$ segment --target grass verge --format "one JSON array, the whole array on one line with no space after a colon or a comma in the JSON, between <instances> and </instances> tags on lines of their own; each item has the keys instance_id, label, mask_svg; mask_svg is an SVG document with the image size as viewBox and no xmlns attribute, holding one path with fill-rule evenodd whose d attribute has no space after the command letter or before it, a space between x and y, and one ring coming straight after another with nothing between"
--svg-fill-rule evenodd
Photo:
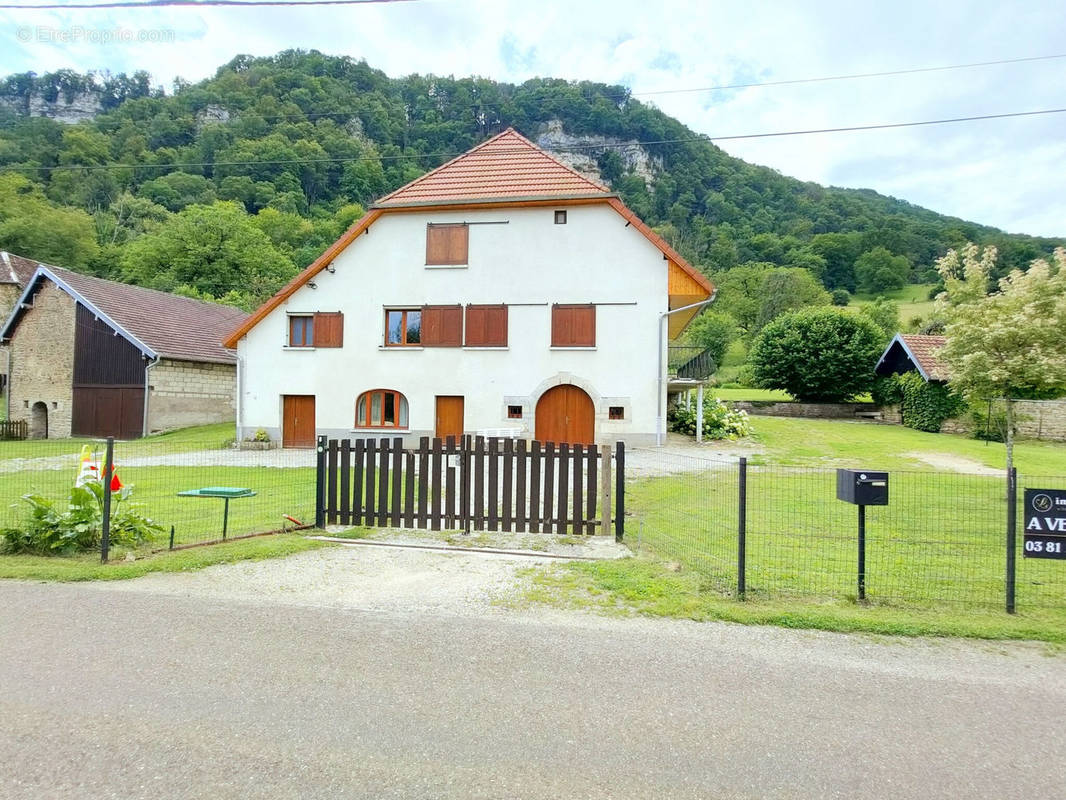
<instances>
[{"instance_id":1,"label":"grass verge","mask_svg":"<svg viewBox=\"0 0 1066 800\"><path fill-rule=\"evenodd\" d=\"M1026 611L1012 616L993 611L958 610L947 607L924 610L903 609L885 605L860 605L845 601L739 601L726 597L707 586L704 578L695 571L671 569L668 565L647 557L611 561L583 562L527 568L521 573L529 579L521 599L527 602L620 615L638 614L657 617L767 625L798 629L812 629L839 632L859 632L886 635L1041 641L1057 645L1066 644L1066 626L1061 613L1045 610Z\"/></svg>"},{"instance_id":2,"label":"grass verge","mask_svg":"<svg viewBox=\"0 0 1066 800\"><path fill-rule=\"evenodd\" d=\"M124 580L156 572L175 572L192 571L219 564L248 560L260 560L285 556L329 545L294 534L278 534L177 551L167 551L139 558L135 561L114 561L101 565L98 555L89 554L72 558L13 555L0 555L0 579L13 579L66 582L100 580Z\"/></svg>"}]
</instances>

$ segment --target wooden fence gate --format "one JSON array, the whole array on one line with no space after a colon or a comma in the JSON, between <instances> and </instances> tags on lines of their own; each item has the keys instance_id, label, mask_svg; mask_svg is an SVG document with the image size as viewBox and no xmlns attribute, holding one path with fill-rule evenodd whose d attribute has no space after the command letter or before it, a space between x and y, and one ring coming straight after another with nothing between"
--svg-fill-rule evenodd
<instances>
[{"instance_id":1,"label":"wooden fence gate","mask_svg":"<svg viewBox=\"0 0 1066 800\"><path fill-rule=\"evenodd\" d=\"M467 436L458 440L422 437L418 449L403 449L401 438L341 440L318 437L316 525L321 528L328 524L444 530L593 534L612 514L602 514L603 504L613 501L613 525L617 541L624 535L624 492L625 450L622 441L615 444L613 455L610 448ZM607 472L601 465L606 458Z\"/></svg>"}]
</instances>

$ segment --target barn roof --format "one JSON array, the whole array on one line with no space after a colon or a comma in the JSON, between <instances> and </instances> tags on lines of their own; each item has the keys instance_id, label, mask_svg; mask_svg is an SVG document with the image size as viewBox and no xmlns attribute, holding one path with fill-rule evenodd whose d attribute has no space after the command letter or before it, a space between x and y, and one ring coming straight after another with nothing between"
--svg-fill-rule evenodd
<instances>
[{"instance_id":1,"label":"barn roof","mask_svg":"<svg viewBox=\"0 0 1066 800\"><path fill-rule=\"evenodd\" d=\"M936 352L946 344L946 337L936 335L922 335L896 334L882 355L875 369L878 375L887 375L916 369L926 381L946 381L948 377L947 367L937 356Z\"/></svg>"},{"instance_id":2,"label":"barn roof","mask_svg":"<svg viewBox=\"0 0 1066 800\"><path fill-rule=\"evenodd\" d=\"M90 276L33 261L37 265L16 307L0 332L0 340L9 340L25 311L32 307L32 297L44 280L50 280L149 357L163 357L181 360L232 364L236 362L235 354L222 346L225 335L249 315L239 309Z\"/></svg>"},{"instance_id":3,"label":"barn roof","mask_svg":"<svg viewBox=\"0 0 1066 800\"><path fill-rule=\"evenodd\" d=\"M373 205L377 208L402 207L417 205L439 205L443 203L509 201L543 198L601 197L611 194L605 186L586 177L552 157L511 127L465 153L387 195Z\"/></svg>"},{"instance_id":4,"label":"barn roof","mask_svg":"<svg viewBox=\"0 0 1066 800\"><path fill-rule=\"evenodd\" d=\"M0 251L0 284L14 284L20 287L25 286L37 269L38 262L4 251Z\"/></svg>"}]
</instances>

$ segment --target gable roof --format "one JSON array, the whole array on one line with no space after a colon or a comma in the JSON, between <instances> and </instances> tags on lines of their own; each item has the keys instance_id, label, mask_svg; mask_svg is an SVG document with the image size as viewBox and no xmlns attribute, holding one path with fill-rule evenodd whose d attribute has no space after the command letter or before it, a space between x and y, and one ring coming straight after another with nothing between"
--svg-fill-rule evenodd
<instances>
[{"instance_id":1,"label":"gable roof","mask_svg":"<svg viewBox=\"0 0 1066 800\"><path fill-rule=\"evenodd\" d=\"M937 356L935 352L946 345L946 337L937 335L924 335L896 334L882 355L874 371L883 375L901 371L901 362L909 362L922 376L927 381L947 381L948 371L946 366Z\"/></svg>"},{"instance_id":2,"label":"gable roof","mask_svg":"<svg viewBox=\"0 0 1066 800\"><path fill-rule=\"evenodd\" d=\"M54 266L37 263L37 268L27 283L17 306L0 332L0 340L9 340L23 315L32 305L32 298L43 280L50 280L151 358L162 357L191 361L234 364L236 355L222 346L222 338L249 315L239 309L85 275Z\"/></svg>"},{"instance_id":3,"label":"gable roof","mask_svg":"<svg viewBox=\"0 0 1066 800\"><path fill-rule=\"evenodd\" d=\"M232 330L224 341L225 347L236 348L239 340L271 312L330 264L383 214L438 208L474 208L502 206L532 206L601 203L608 204L664 255L665 260L685 272L702 292L701 298L710 297L714 289L710 281L631 211L614 193L556 160L513 129L509 128L475 148L383 197L318 258ZM698 308L684 317L671 317L671 335L675 335L698 313Z\"/></svg>"},{"instance_id":4,"label":"gable roof","mask_svg":"<svg viewBox=\"0 0 1066 800\"><path fill-rule=\"evenodd\" d=\"M0 251L0 284L14 284L20 287L25 286L35 272L38 266L38 262L4 251Z\"/></svg>"},{"instance_id":5,"label":"gable roof","mask_svg":"<svg viewBox=\"0 0 1066 800\"><path fill-rule=\"evenodd\" d=\"M480 202L509 201L538 198L568 198L606 196L612 193L604 186L586 177L552 157L512 128L508 129L380 199L372 207L380 208L476 201Z\"/></svg>"}]
</instances>

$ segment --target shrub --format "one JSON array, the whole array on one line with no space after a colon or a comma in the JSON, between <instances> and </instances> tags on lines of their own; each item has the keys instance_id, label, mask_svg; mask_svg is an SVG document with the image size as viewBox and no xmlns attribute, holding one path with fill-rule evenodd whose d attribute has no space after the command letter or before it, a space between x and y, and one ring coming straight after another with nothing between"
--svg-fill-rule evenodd
<instances>
[{"instance_id":1,"label":"shrub","mask_svg":"<svg viewBox=\"0 0 1066 800\"><path fill-rule=\"evenodd\" d=\"M22 526L0 530L0 543L5 552L44 555L66 555L93 550L99 546L102 535L103 505L103 484L99 481L91 481L80 487L72 487L66 510L59 510L55 501L35 494L25 495L22 499L30 505L30 514ZM132 486L127 486L112 495L110 530L110 544L126 547L136 547L150 541L163 531L162 527L140 513L128 501L132 494Z\"/></svg>"},{"instance_id":2,"label":"shrub","mask_svg":"<svg viewBox=\"0 0 1066 800\"><path fill-rule=\"evenodd\" d=\"M734 439L750 435L752 431L747 413L733 409L719 399L705 396L703 407L703 436L712 439ZM690 408L679 404L668 411L669 430L693 436L696 432L697 422L697 406L694 402Z\"/></svg>"},{"instance_id":3,"label":"shrub","mask_svg":"<svg viewBox=\"0 0 1066 800\"><path fill-rule=\"evenodd\" d=\"M832 402L841 401L870 390L875 378L873 369L882 351L882 332L870 319L840 309L830 308L813 308L787 314L773 321L762 330L753 343L749 356L754 379L763 388L782 389L798 400Z\"/></svg>"},{"instance_id":4,"label":"shrub","mask_svg":"<svg viewBox=\"0 0 1066 800\"><path fill-rule=\"evenodd\" d=\"M960 414L965 409L965 402L945 384L925 381L916 371L880 378L876 381L871 391L874 401L880 405L899 404L903 425L914 429L929 432L939 432L944 421Z\"/></svg>"},{"instance_id":5,"label":"shrub","mask_svg":"<svg viewBox=\"0 0 1066 800\"><path fill-rule=\"evenodd\" d=\"M846 306L849 304L851 296L849 292L845 289L840 288L832 291L831 296L832 304L835 306Z\"/></svg>"},{"instance_id":6,"label":"shrub","mask_svg":"<svg viewBox=\"0 0 1066 800\"><path fill-rule=\"evenodd\" d=\"M739 333L735 319L729 314L719 312L707 311L696 318L689 329L689 337L695 344L708 350L717 364L721 364L729 345L736 339Z\"/></svg>"}]
</instances>

